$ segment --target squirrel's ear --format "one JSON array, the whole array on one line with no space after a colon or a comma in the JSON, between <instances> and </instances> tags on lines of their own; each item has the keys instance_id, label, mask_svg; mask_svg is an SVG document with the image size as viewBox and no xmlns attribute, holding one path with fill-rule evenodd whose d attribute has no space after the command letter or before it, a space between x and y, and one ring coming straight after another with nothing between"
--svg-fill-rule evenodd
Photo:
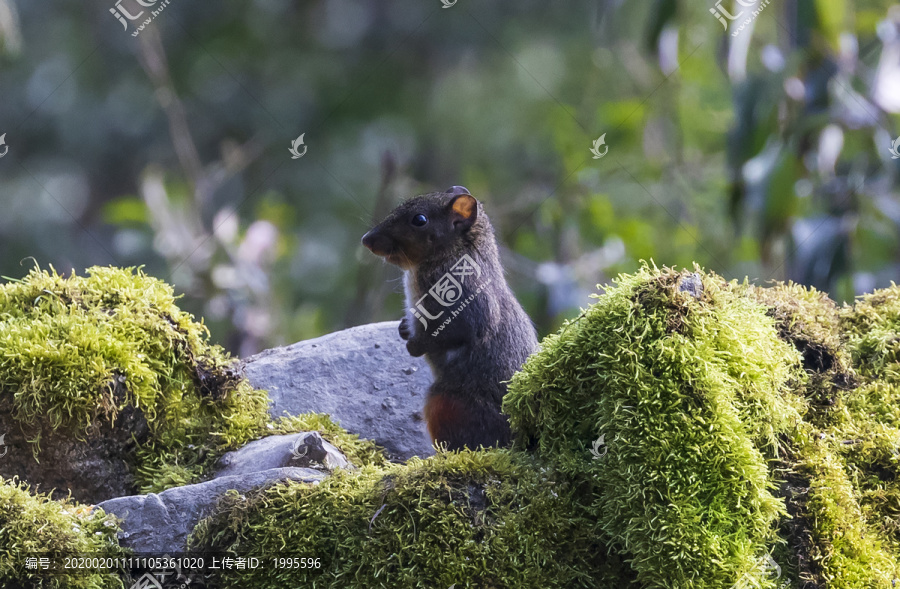
<instances>
[{"instance_id":1,"label":"squirrel's ear","mask_svg":"<svg viewBox=\"0 0 900 589\"><path fill-rule=\"evenodd\" d=\"M466 229L470 228L477 218L477 203L476 199L467 193L457 195L450 203L452 223L455 229Z\"/></svg>"}]
</instances>

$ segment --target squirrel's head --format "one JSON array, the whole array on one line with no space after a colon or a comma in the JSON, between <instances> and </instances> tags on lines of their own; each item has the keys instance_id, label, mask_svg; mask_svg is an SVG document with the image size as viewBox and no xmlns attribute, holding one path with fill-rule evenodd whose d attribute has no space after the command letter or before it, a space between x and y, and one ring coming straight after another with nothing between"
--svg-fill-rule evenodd
<instances>
[{"instance_id":1,"label":"squirrel's head","mask_svg":"<svg viewBox=\"0 0 900 589\"><path fill-rule=\"evenodd\" d=\"M445 191L418 196L404 202L388 215L386 219L363 236L362 244L375 254L384 257L387 261L404 269L411 269L428 260L441 258L465 237L479 219L479 203L465 187L455 186Z\"/></svg>"}]
</instances>

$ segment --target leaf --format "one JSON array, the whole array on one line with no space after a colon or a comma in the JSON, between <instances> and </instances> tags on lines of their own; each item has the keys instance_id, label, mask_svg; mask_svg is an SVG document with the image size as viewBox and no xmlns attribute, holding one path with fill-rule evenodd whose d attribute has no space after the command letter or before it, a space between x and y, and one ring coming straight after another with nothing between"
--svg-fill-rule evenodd
<instances>
[{"instance_id":1,"label":"leaf","mask_svg":"<svg viewBox=\"0 0 900 589\"><path fill-rule=\"evenodd\" d=\"M146 224L148 221L148 215L146 205L142 200L135 197L123 197L109 202L105 204L102 210L102 215L105 222L114 225L139 224Z\"/></svg>"},{"instance_id":2,"label":"leaf","mask_svg":"<svg viewBox=\"0 0 900 589\"><path fill-rule=\"evenodd\" d=\"M815 5L819 31L835 51L839 51L839 38L846 21L846 5L844 0L815 0Z\"/></svg>"}]
</instances>

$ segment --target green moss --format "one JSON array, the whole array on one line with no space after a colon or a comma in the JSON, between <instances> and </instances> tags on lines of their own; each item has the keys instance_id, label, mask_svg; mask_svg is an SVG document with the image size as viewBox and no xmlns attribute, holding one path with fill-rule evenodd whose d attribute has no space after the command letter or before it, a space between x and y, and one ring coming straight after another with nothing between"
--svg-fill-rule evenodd
<instances>
[{"instance_id":1,"label":"green moss","mask_svg":"<svg viewBox=\"0 0 900 589\"><path fill-rule=\"evenodd\" d=\"M268 426L268 434L287 434L296 432L317 431L344 454L350 462L357 466L385 466L388 461L383 449L371 440L361 439L358 435L349 433L331 420L328 415L312 413L308 413L295 416L281 417Z\"/></svg>"},{"instance_id":2,"label":"green moss","mask_svg":"<svg viewBox=\"0 0 900 589\"><path fill-rule=\"evenodd\" d=\"M894 286L862 296L853 306L845 306L841 311L841 326L855 367L865 382L848 396L845 420L833 431L827 432L831 439L839 441L836 450L845 466L871 534L877 535L890 548L884 548L896 557L900 552L900 287Z\"/></svg>"},{"instance_id":3,"label":"green moss","mask_svg":"<svg viewBox=\"0 0 900 589\"><path fill-rule=\"evenodd\" d=\"M628 575L619 559L606 553L589 532L594 522L583 519L575 488L526 455L501 451L441 453L425 460L414 458L407 464L380 468L369 466L354 472L340 471L318 485L281 484L244 497L232 492L220 504L218 514L195 527L193 542L197 547L272 556L320 557L324 572L309 575L299 570L277 572L271 565L256 572L234 572L218 580L223 589L252 586L256 589L366 587L525 587L571 588L586 587L628 587Z\"/></svg>"},{"instance_id":4,"label":"green moss","mask_svg":"<svg viewBox=\"0 0 900 589\"><path fill-rule=\"evenodd\" d=\"M773 494L766 460L778 456L778 437L799 421L804 408L803 399L791 394L788 385L805 380L797 350L779 339L773 320L763 308L714 275L697 274L704 286L699 300L677 287L687 273L644 267L637 274L619 277L583 315L549 338L513 379L504 406L523 446L532 445L540 457L552 462L577 479L594 481L590 503L597 522L596 531L606 544L625 555L646 587L711 588L727 587L758 566L759 558L774 540L774 525L785 508ZM592 442L603 434L607 455L593 460Z\"/></svg>"},{"instance_id":5,"label":"green moss","mask_svg":"<svg viewBox=\"0 0 900 589\"><path fill-rule=\"evenodd\" d=\"M841 460L838 448L843 442L827 435L810 432L805 441L800 444L801 460L798 467L809 476L810 486L807 507L810 519L814 522L813 531L815 545L809 556L816 562L829 589L849 589L891 587L900 572L894 548L884 543L882 534L867 521L859 500L858 485L853 484L847 474L847 469Z\"/></svg>"},{"instance_id":6,"label":"green moss","mask_svg":"<svg viewBox=\"0 0 900 589\"><path fill-rule=\"evenodd\" d=\"M769 315L774 318L781 339L793 345L801 355L803 367L808 377L805 386L795 386L796 391L808 399L810 412L805 415L806 419L821 427L826 426L841 413L844 393L854 388L858 380L851 366L850 355L844 345L839 308L825 293L793 283L778 283L770 287L743 286L747 294L765 306Z\"/></svg>"},{"instance_id":7,"label":"green moss","mask_svg":"<svg viewBox=\"0 0 900 589\"><path fill-rule=\"evenodd\" d=\"M135 408L146 420L150 434L140 441L132 465L144 493L195 480L224 450L236 448L259 435L267 419L267 394L254 390L232 370L233 361L218 347L210 344L206 327L178 308L172 287L137 270L96 267L88 269L88 276L63 277L53 271L32 270L25 279L0 285L0 394L12 400L12 415L29 434L36 458L40 456L40 439L53 433L85 439L102 424L115 423L117 416L127 408Z\"/></svg>"},{"instance_id":8,"label":"green moss","mask_svg":"<svg viewBox=\"0 0 900 589\"><path fill-rule=\"evenodd\" d=\"M848 347L852 354L854 365L861 374L871 379L881 379L900 385L900 287L894 284L890 288L878 290L862 297L852 307L848 306L841 310L841 320Z\"/></svg>"},{"instance_id":9,"label":"green moss","mask_svg":"<svg viewBox=\"0 0 900 589\"><path fill-rule=\"evenodd\" d=\"M797 390L810 400L812 410L805 415L807 422L796 434L792 446L794 460L784 465L789 479L797 475L806 485L803 512L798 515L812 535L805 554L807 579L830 588L886 587L898 577L898 523L900 489L897 479L897 454L900 443L900 390L881 379L891 375L892 347L899 329L896 292L882 291L863 297L856 306L839 309L822 293L796 285L779 284L767 289L752 288L752 295L769 308L769 313L777 320L780 334L803 354L803 365L809 377L807 386Z\"/></svg>"},{"instance_id":10,"label":"green moss","mask_svg":"<svg viewBox=\"0 0 900 589\"><path fill-rule=\"evenodd\" d=\"M122 589L122 584L117 577L107 574L52 575L40 570L25 569L25 558L39 554L54 553L58 555L100 554L112 557L125 555L116 540L117 525L114 517L98 512L91 514L89 508L66 501L53 501L46 495L32 495L24 484L0 478L0 587L37 587L67 589Z\"/></svg>"}]
</instances>

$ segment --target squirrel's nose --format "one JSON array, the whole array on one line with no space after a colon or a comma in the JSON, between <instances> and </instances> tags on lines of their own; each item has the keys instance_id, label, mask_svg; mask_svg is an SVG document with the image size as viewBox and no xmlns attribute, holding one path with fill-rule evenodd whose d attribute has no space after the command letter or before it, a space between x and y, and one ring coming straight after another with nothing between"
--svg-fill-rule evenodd
<instances>
[{"instance_id":1,"label":"squirrel's nose","mask_svg":"<svg viewBox=\"0 0 900 589\"><path fill-rule=\"evenodd\" d=\"M374 238L371 231L363 236L361 241L363 246L364 246L371 251L373 246Z\"/></svg>"},{"instance_id":2,"label":"squirrel's nose","mask_svg":"<svg viewBox=\"0 0 900 589\"><path fill-rule=\"evenodd\" d=\"M380 256L385 255L390 248L390 242L384 235L373 229L366 233L362 238L362 244L373 253Z\"/></svg>"}]
</instances>

